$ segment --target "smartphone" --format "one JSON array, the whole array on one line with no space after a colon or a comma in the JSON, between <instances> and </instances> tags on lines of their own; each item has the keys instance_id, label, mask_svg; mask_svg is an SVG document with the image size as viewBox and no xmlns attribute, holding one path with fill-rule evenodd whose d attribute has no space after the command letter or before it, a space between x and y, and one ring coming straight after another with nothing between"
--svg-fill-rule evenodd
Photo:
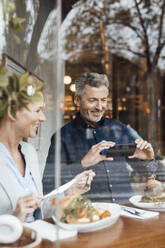
<instances>
[{"instance_id":1,"label":"smartphone","mask_svg":"<svg viewBox=\"0 0 165 248\"><path fill-rule=\"evenodd\" d=\"M123 156L127 157L133 155L136 149L136 144L132 144L132 143L130 144L116 144L115 146L108 149L106 155L108 157L116 157Z\"/></svg>"}]
</instances>

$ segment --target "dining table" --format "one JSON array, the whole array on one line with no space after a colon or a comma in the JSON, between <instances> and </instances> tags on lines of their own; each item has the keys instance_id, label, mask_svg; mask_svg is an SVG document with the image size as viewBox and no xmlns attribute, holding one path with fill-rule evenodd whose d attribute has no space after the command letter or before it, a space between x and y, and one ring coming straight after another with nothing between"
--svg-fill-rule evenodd
<instances>
[{"instance_id":1,"label":"dining table","mask_svg":"<svg viewBox=\"0 0 165 248\"><path fill-rule=\"evenodd\" d=\"M37 248L59 248L57 247L66 248L165 248L165 212L160 212L158 216L147 219L143 219L129 218L124 216L120 216L116 222L111 226L95 232L79 233L75 237L67 239L54 242L44 239L36 246L31 246ZM25 229L21 237L18 241L11 245L0 245L0 247L6 248L13 247L23 247L30 242L27 233L30 233L30 229L26 228Z\"/></svg>"}]
</instances>

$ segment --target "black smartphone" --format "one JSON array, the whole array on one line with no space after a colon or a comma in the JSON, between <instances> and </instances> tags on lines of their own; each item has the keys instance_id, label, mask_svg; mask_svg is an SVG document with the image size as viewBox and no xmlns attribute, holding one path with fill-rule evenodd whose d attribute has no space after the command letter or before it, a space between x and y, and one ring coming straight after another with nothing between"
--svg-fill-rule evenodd
<instances>
[{"instance_id":1,"label":"black smartphone","mask_svg":"<svg viewBox=\"0 0 165 248\"><path fill-rule=\"evenodd\" d=\"M115 146L108 149L106 155L108 157L114 157L125 156L127 157L133 155L136 149L136 144L132 144L132 143L130 144L116 144Z\"/></svg>"}]
</instances>

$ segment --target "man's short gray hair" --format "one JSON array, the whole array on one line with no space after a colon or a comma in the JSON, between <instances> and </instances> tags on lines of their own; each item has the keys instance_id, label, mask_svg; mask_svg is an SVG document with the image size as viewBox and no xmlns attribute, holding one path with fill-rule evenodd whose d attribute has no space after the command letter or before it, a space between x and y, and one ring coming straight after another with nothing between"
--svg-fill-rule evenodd
<instances>
[{"instance_id":1,"label":"man's short gray hair","mask_svg":"<svg viewBox=\"0 0 165 248\"><path fill-rule=\"evenodd\" d=\"M84 73L78 77L75 81L76 87L76 95L81 96L83 93L83 91L85 87L85 85L88 85L92 87L99 87L103 85L107 87L109 90L109 82L107 76L105 74L101 74L92 72L88 72Z\"/></svg>"}]
</instances>

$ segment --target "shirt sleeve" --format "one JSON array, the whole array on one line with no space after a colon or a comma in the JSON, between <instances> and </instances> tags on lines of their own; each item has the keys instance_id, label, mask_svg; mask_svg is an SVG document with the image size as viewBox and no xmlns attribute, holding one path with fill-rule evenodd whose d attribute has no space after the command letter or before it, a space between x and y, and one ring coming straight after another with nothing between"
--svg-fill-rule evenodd
<instances>
[{"instance_id":1,"label":"shirt sleeve","mask_svg":"<svg viewBox=\"0 0 165 248\"><path fill-rule=\"evenodd\" d=\"M130 164L134 171L138 172L141 176L146 176L146 177L150 176L154 173L155 173L158 167L158 163L156 159L155 158L150 161L146 161L138 159L131 159L127 162Z\"/></svg>"},{"instance_id":2,"label":"shirt sleeve","mask_svg":"<svg viewBox=\"0 0 165 248\"><path fill-rule=\"evenodd\" d=\"M0 184L0 215L5 214L11 214L13 213L13 209L12 204L9 198L7 193L4 188L2 184Z\"/></svg>"}]
</instances>

